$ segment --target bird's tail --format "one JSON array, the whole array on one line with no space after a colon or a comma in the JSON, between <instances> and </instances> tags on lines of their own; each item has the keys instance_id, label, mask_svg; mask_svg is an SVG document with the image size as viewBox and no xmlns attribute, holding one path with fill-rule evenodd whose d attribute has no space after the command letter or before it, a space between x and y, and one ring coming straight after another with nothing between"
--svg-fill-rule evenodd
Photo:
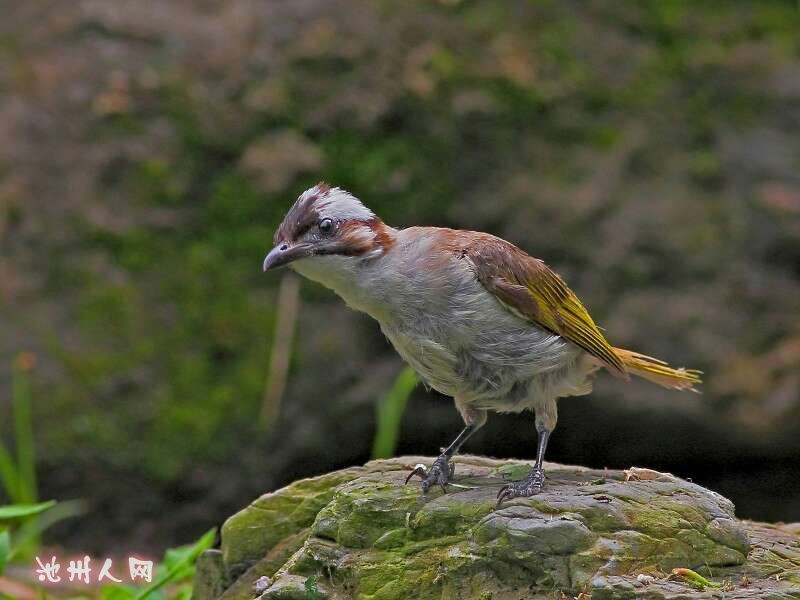
<instances>
[{"instance_id":1,"label":"bird's tail","mask_svg":"<svg viewBox=\"0 0 800 600\"><path fill-rule=\"evenodd\" d=\"M697 370L681 368L672 368L665 362L658 359L629 350L618 348L613 348L625 366L629 373L639 376L666 388L680 390L689 390L697 392L694 385L702 383L701 376L702 372Z\"/></svg>"}]
</instances>

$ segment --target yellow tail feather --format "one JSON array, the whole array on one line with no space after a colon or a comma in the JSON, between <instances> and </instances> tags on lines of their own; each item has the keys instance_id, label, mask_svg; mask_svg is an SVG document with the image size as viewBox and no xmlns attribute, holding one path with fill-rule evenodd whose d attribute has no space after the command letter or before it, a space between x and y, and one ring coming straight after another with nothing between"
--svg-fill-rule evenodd
<instances>
[{"instance_id":1,"label":"yellow tail feather","mask_svg":"<svg viewBox=\"0 0 800 600\"><path fill-rule=\"evenodd\" d=\"M669 389L698 391L693 385L702 383L701 376L702 372L697 370L681 368L672 368L665 362L658 359L629 350L618 348L614 348L615 353L619 356L626 368L630 373L641 377Z\"/></svg>"}]
</instances>

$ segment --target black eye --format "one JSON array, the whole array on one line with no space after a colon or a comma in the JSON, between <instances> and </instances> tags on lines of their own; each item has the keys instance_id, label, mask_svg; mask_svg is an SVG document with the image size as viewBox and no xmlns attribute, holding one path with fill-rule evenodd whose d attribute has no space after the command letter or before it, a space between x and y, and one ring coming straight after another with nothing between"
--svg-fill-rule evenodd
<instances>
[{"instance_id":1,"label":"black eye","mask_svg":"<svg viewBox=\"0 0 800 600\"><path fill-rule=\"evenodd\" d=\"M331 233L333 230L333 221L329 218L325 218L320 221L319 225L319 229L321 233L326 235Z\"/></svg>"}]
</instances>

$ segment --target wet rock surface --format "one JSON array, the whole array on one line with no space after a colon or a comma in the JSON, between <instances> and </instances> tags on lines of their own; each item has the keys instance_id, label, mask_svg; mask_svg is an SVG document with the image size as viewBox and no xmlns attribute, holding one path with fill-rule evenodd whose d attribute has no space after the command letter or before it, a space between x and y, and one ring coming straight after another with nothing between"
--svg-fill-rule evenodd
<instances>
[{"instance_id":1,"label":"wet rock surface","mask_svg":"<svg viewBox=\"0 0 800 600\"><path fill-rule=\"evenodd\" d=\"M224 523L221 548L199 562L196 592L197 600L261 598L347 599L464 598L490 599L553 598L609 599L620 598L800 598L800 538L797 526L779 526L736 520L733 503L720 495L678 477L650 472L641 480L623 472L547 464L547 486L541 495L496 506L495 495L505 480L524 476L528 463L466 456L456 458L456 478L446 494L436 489L423 496L417 484L403 485L406 476L416 463L430 464L431 458L405 457L379 461L300 481L261 497ZM702 586L671 574L675 568L691 568L709 581Z\"/></svg>"}]
</instances>

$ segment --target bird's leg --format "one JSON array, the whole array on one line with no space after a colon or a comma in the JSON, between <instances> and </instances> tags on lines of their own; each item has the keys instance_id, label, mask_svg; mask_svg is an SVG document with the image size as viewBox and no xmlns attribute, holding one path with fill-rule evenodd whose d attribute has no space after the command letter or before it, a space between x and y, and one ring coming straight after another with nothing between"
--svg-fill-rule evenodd
<instances>
[{"instance_id":1,"label":"bird's leg","mask_svg":"<svg viewBox=\"0 0 800 600\"><path fill-rule=\"evenodd\" d=\"M429 469L422 465L417 465L415 468L408 476L405 483L408 483L413 476L419 476L422 480L422 486L423 492L427 492L434 484L439 484L446 493L446 485L450 480L454 471L454 467L452 458L464 442L479 428L473 424L468 424L464 428L453 442L446 448L441 448L441 453L435 460Z\"/></svg>"},{"instance_id":2,"label":"bird's leg","mask_svg":"<svg viewBox=\"0 0 800 600\"><path fill-rule=\"evenodd\" d=\"M446 493L446 485L451 479L454 473L454 464L452 459L462 446L486 421L486 411L482 410L462 408L456 400L457 406L461 412L466 424L464 428L449 446L441 449L441 453L435 460L429 469L420 464L407 476L406 485L414 475L419 476L422 480L422 489L425 494L433 485L439 484Z\"/></svg>"},{"instance_id":3,"label":"bird's leg","mask_svg":"<svg viewBox=\"0 0 800 600\"><path fill-rule=\"evenodd\" d=\"M549 439L557 418L555 411L555 400L551 406L547 406L549 410L543 412L550 413L541 416L537 410L536 424L538 435L537 457L534 465L524 480L512 482L502 487L497 494L497 505L499 506L503 501L517 497L527 497L535 495L541 492L544 485L545 477L543 467L544 457Z\"/></svg>"},{"instance_id":4,"label":"bird's leg","mask_svg":"<svg viewBox=\"0 0 800 600\"><path fill-rule=\"evenodd\" d=\"M540 493L543 487L545 477L542 465L544 455L551 431L543 429L538 432L538 445L536 462L529 473L523 480L512 482L502 487L499 491L497 497L497 504L498 506L505 500L517 497L528 497Z\"/></svg>"}]
</instances>

